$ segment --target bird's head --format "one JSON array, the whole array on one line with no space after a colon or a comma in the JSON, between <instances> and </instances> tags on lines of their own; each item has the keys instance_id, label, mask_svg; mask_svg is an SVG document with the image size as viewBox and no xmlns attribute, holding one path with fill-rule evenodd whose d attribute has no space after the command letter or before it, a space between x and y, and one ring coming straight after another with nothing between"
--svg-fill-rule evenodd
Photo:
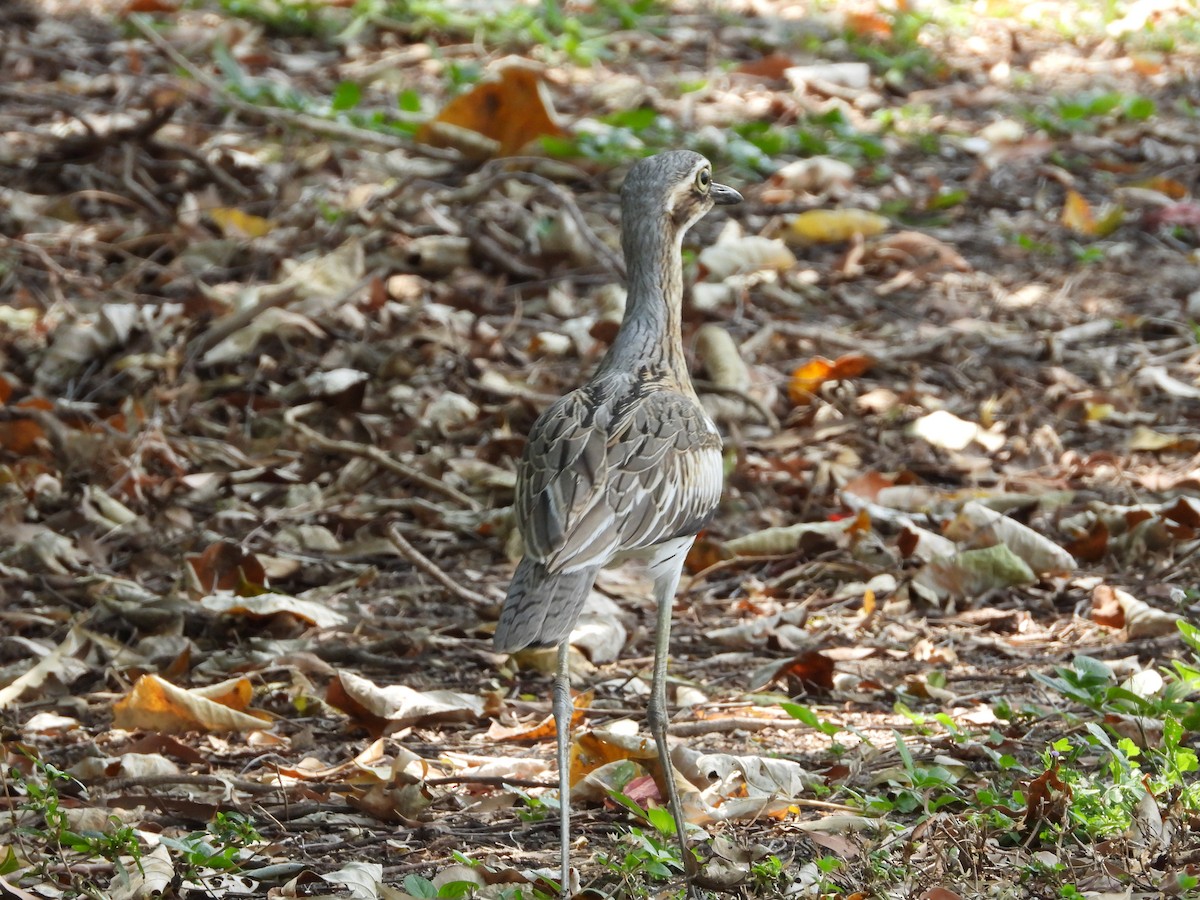
<instances>
[{"instance_id":1,"label":"bird's head","mask_svg":"<svg viewBox=\"0 0 1200 900\"><path fill-rule=\"evenodd\" d=\"M701 218L715 205L732 205L742 201L742 195L732 188L713 181L711 164L703 155L690 151L668 151L641 160L629 171L621 190L621 207L626 231L652 221L667 221L676 235L681 235Z\"/></svg>"}]
</instances>

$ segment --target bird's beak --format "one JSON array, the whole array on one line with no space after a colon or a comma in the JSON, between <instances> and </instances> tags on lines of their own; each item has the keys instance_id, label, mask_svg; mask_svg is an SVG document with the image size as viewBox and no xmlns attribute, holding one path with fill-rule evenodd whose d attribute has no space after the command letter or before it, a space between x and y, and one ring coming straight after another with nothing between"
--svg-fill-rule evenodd
<instances>
[{"instance_id":1,"label":"bird's beak","mask_svg":"<svg viewBox=\"0 0 1200 900\"><path fill-rule=\"evenodd\" d=\"M739 192L728 186L714 182L710 185L709 196L715 205L733 205L743 202L743 197Z\"/></svg>"}]
</instances>

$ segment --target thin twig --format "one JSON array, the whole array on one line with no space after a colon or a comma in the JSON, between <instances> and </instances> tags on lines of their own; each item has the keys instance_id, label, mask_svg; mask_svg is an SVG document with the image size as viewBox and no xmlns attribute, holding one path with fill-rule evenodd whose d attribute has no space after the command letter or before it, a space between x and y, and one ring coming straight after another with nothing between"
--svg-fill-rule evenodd
<instances>
[{"instance_id":1,"label":"thin twig","mask_svg":"<svg viewBox=\"0 0 1200 900\"><path fill-rule=\"evenodd\" d=\"M419 552L399 531L394 523L387 528L386 535L399 552L415 567L432 578L456 596L470 603L484 605L492 605L494 601L461 585L444 572L431 560Z\"/></svg>"},{"instance_id":2,"label":"thin twig","mask_svg":"<svg viewBox=\"0 0 1200 900\"><path fill-rule=\"evenodd\" d=\"M299 421L298 416L308 407L301 407L284 412L284 421L323 451L344 455L362 457L410 481L453 500L461 506L476 512L482 508L477 501L443 482L397 460L380 448L356 442L332 439L325 436Z\"/></svg>"}]
</instances>

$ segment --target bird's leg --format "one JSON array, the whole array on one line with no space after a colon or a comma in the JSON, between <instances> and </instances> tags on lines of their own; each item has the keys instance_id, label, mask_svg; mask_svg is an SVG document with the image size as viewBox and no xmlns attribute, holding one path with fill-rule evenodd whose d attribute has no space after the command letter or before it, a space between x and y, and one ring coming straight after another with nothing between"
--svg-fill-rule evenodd
<instances>
[{"instance_id":1,"label":"bird's leg","mask_svg":"<svg viewBox=\"0 0 1200 900\"><path fill-rule=\"evenodd\" d=\"M696 859L689 849L682 805L677 788L667 741L668 712L666 686L670 631L675 593L679 583L685 558L695 538L674 540L660 552L651 563L657 612L654 661L653 665L651 691L648 706L648 723L654 739L662 768L669 806L675 825L689 898L695 896L691 880L696 870Z\"/></svg>"},{"instance_id":2,"label":"bird's leg","mask_svg":"<svg viewBox=\"0 0 1200 900\"><path fill-rule=\"evenodd\" d=\"M558 646L557 665L552 702L552 708L556 726L557 758L559 773L561 879L561 894L564 899L571 895L569 847L570 843L570 735L573 706L570 689L569 653L570 642L568 637L562 640Z\"/></svg>"}]
</instances>

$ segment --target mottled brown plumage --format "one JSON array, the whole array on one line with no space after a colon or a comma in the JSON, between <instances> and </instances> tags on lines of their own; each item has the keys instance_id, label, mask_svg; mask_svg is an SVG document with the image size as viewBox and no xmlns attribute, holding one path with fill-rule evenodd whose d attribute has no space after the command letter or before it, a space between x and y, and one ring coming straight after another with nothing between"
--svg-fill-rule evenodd
<instances>
[{"instance_id":1,"label":"mottled brown plumage","mask_svg":"<svg viewBox=\"0 0 1200 900\"><path fill-rule=\"evenodd\" d=\"M536 421L518 468L515 515L526 549L511 583L494 637L497 650L513 651L532 645L559 645L555 700L562 807L562 891L569 894L569 790L567 756L570 703L567 665L569 637L599 569L618 554L641 553L649 558L659 610L649 720L661 757L667 760L665 679L671 605L686 554L695 536L716 511L723 482L720 436L698 401L687 370L681 335L682 279L681 245L684 232L715 205L741 202L735 190L712 182L708 160L692 151L671 151L641 161L632 168L621 190L622 242L630 282L626 314L616 339L590 381L551 405ZM688 857L681 805L670 776L666 785L686 861Z\"/></svg>"}]
</instances>

